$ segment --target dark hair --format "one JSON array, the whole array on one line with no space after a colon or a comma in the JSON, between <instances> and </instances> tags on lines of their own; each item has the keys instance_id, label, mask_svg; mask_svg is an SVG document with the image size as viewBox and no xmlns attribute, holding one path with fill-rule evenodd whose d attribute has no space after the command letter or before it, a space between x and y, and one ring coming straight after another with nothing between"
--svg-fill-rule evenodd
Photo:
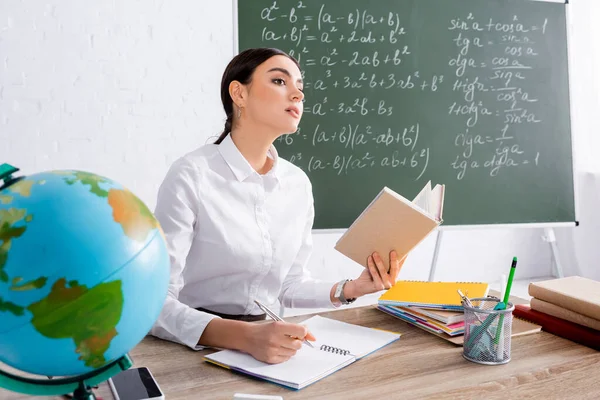
<instances>
[{"instance_id":1,"label":"dark hair","mask_svg":"<svg viewBox=\"0 0 600 400\"><path fill-rule=\"evenodd\" d=\"M229 93L229 86L231 82L236 80L243 84L247 84L251 82L252 75L258 66L270 58L277 55L281 55L290 59L301 69L297 60L283 51L275 48L252 48L243 51L237 55L230 61L223 74L221 84L221 98L226 117L225 125L223 131L215 142L215 144L220 144L225 137L231 132L233 121L233 101Z\"/></svg>"}]
</instances>

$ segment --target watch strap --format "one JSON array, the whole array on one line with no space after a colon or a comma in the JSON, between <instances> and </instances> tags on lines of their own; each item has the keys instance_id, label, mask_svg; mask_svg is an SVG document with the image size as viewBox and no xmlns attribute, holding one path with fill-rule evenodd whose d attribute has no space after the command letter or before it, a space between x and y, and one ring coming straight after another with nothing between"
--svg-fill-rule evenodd
<instances>
[{"instance_id":1,"label":"watch strap","mask_svg":"<svg viewBox=\"0 0 600 400\"><path fill-rule=\"evenodd\" d=\"M353 302L357 299L356 298L346 299L344 295L344 288L347 283L351 281L351 279L346 279L339 282L337 287L336 290L336 297L341 303L345 305Z\"/></svg>"}]
</instances>

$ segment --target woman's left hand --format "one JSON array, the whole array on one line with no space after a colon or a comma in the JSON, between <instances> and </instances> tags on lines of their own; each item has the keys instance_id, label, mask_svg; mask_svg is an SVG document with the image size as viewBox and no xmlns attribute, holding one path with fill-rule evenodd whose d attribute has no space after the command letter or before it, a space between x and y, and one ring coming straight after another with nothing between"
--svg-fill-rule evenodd
<instances>
[{"instance_id":1,"label":"woman's left hand","mask_svg":"<svg viewBox=\"0 0 600 400\"><path fill-rule=\"evenodd\" d=\"M391 288L395 283L400 270L406 258L398 259L396 251L390 251L390 263L389 267L385 265L379 254L375 252L368 257L367 264L368 268L363 271L357 279L347 283L345 289L351 289L343 291L346 298L359 297L371 293Z\"/></svg>"}]
</instances>

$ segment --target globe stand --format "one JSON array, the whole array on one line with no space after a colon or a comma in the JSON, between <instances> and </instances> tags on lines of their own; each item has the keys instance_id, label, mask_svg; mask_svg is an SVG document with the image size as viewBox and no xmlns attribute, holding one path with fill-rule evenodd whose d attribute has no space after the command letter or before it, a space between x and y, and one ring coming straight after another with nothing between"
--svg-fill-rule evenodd
<instances>
[{"instance_id":1,"label":"globe stand","mask_svg":"<svg viewBox=\"0 0 600 400\"><path fill-rule=\"evenodd\" d=\"M27 378L11 374L7 372L0 370L0 387L16 392L32 395L37 395L54 396L72 393L72 400L97 400L91 388L107 380L113 376L131 367L133 363L130 357L127 354L111 363L103 367L82 375L71 377L56 379L46 380Z\"/></svg>"},{"instance_id":2,"label":"globe stand","mask_svg":"<svg viewBox=\"0 0 600 400\"><path fill-rule=\"evenodd\" d=\"M80 382L79 387L73 392L72 399L77 400L96 400L96 397L92 391L82 382Z\"/></svg>"}]
</instances>

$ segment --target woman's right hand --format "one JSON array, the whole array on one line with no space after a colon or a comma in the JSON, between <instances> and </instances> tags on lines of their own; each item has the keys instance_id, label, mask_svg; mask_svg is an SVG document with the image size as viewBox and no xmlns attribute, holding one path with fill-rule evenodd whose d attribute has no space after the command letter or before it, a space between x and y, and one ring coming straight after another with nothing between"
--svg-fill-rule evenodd
<instances>
[{"instance_id":1,"label":"woman's right hand","mask_svg":"<svg viewBox=\"0 0 600 400\"><path fill-rule=\"evenodd\" d=\"M289 360L302 347L304 337L308 340L314 341L315 339L305 326L281 321L274 321L274 322L255 324L250 324L246 333L246 339L243 351L251 355L258 360L272 364L280 363Z\"/></svg>"}]
</instances>

